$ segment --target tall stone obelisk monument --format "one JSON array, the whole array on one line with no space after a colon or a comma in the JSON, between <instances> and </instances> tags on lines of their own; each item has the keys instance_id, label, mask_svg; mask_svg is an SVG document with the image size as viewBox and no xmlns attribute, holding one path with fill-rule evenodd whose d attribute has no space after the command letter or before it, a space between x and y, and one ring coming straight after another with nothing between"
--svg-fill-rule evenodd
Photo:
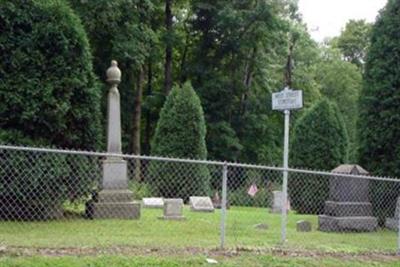
<instances>
[{"instance_id":1,"label":"tall stone obelisk monument","mask_svg":"<svg viewBox=\"0 0 400 267\"><path fill-rule=\"evenodd\" d=\"M112 60L110 68L106 71L107 81L110 85L108 96L107 142L107 153L114 154L107 157L103 162L103 176L101 189L87 205L87 214L92 218L116 218L127 219L129 218L136 219L140 217L140 203L132 201L133 197L132 191L128 190L127 163L122 157L118 156L122 154L121 145L121 130L120 97L118 89L118 85L121 80L121 72L116 61Z\"/></svg>"}]
</instances>

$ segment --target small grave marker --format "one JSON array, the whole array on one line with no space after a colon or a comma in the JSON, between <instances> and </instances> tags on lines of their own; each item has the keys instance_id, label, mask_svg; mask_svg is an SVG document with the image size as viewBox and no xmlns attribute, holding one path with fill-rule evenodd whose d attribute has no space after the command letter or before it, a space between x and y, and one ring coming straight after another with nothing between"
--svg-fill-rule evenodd
<instances>
[{"instance_id":1,"label":"small grave marker","mask_svg":"<svg viewBox=\"0 0 400 267\"><path fill-rule=\"evenodd\" d=\"M185 217L184 217L182 212L183 208L183 200L181 199L164 199L164 216L162 217L160 217L160 219L169 220L185 220Z\"/></svg>"},{"instance_id":2,"label":"small grave marker","mask_svg":"<svg viewBox=\"0 0 400 267\"><path fill-rule=\"evenodd\" d=\"M312 227L310 222L308 221L301 220L296 223L296 228L297 232L310 232L312 231Z\"/></svg>"},{"instance_id":3,"label":"small grave marker","mask_svg":"<svg viewBox=\"0 0 400 267\"><path fill-rule=\"evenodd\" d=\"M161 208L161 210L164 206L164 200L161 198L143 198L142 201L143 208Z\"/></svg>"},{"instance_id":4,"label":"small grave marker","mask_svg":"<svg viewBox=\"0 0 400 267\"><path fill-rule=\"evenodd\" d=\"M214 207L210 197L199 197L193 196L189 198L190 206L192 211L205 212L214 212Z\"/></svg>"}]
</instances>

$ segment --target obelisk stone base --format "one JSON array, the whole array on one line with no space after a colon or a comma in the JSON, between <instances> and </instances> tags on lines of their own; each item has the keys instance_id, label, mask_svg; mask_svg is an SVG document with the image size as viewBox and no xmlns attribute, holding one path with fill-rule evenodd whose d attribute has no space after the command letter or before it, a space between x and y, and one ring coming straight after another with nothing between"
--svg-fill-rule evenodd
<instances>
[{"instance_id":1,"label":"obelisk stone base","mask_svg":"<svg viewBox=\"0 0 400 267\"><path fill-rule=\"evenodd\" d=\"M103 161L103 175L102 188L111 190L114 189L127 189L128 187L127 170L127 162L124 160L118 158L114 159L113 158L109 158Z\"/></svg>"},{"instance_id":2,"label":"obelisk stone base","mask_svg":"<svg viewBox=\"0 0 400 267\"><path fill-rule=\"evenodd\" d=\"M91 201L87 203L87 207L86 211L89 218L96 219L108 219L112 218L117 219L140 219L140 203L132 200L133 196L132 192L128 190L103 190L96 194Z\"/></svg>"}]
</instances>

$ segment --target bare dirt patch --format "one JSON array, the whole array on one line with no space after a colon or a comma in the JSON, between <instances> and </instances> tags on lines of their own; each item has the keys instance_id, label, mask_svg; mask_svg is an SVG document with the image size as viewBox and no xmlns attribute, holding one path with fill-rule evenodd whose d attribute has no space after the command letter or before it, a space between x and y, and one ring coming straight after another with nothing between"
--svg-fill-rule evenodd
<instances>
[{"instance_id":1,"label":"bare dirt patch","mask_svg":"<svg viewBox=\"0 0 400 267\"><path fill-rule=\"evenodd\" d=\"M258 248L238 247L230 249L211 249L191 247L185 248L154 248L123 246L101 247L83 247L79 248L69 247L62 248L26 247L20 247L14 246L10 247L2 246L0 249L0 256L11 256L18 257L23 256L27 257L34 256L61 257L59 256L96 256L109 255L138 256L156 256L160 257L177 256L200 256L225 257L238 257L244 255L270 255L279 257L296 258L335 258L344 260L367 261L389 262L400 260L400 256L394 253L380 252L353 253L329 252L306 250L298 250L282 248Z\"/></svg>"}]
</instances>

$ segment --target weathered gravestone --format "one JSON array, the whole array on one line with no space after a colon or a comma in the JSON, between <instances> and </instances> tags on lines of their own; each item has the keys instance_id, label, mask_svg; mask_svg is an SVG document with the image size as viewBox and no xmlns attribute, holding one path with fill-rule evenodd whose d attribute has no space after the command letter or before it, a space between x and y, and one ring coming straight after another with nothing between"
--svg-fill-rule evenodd
<instances>
[{"instance_id":1,"label":"weathered gravestone","mask_svg":"<svg viewBox=\"0 0 400 267\"><path fill-rule=\"evenodd\" d=\"M92 200L87 203L86 214L91 218L109 218L132 219L138 219L140 216L140 203L132 201L133 197L133 193L128 189L127 164L121 157L109 156L103 162L103 175L101 191L95 194ZM116 61L111 61L111 67L106 71L107 79L111 86L108 96L107 152L114 154L121 154L121 134L120 111L120 95L117 87L121 80L121 72L118 67Z\"/></svg>"},{"instance_id":2,"label":"weathered gravestone","mask_svg":"<svg viewBox=\"0 0 400 267\"><path fill-rule=\"evenodd\" d=\"M281 213L282 211L282 204L283 192L281 191L273 191L272 208L271 212L274 213Z\"/></svg>"},{"instance_id":3,"label":"weathered gravestone","mask_svg":"<svg viewBox=\"0 0 400 267\"><path fill-rule=\"evenodd\" d=\"M400 211L400 197L398 197L396 205L394 217L392 218L387 218L385 224L386 227L392 230L399 230Z\"/></svg>"},{"instance_id":4,"label":"weathered gravestone","mask_svg":"<svg viewBox=\"0 0 400 267\"><path fill-rule=\"evenodd\" d=\"M372 216L372 206L369 199L369 179L354 178L337 176L331 176L329 183L329 200L325 202L324 215L319 215L319 230L329 232L352 231L374 231L378 226L377 218ZM368 175L368 172L358 165L341 165L331 171L333 173L361 175Z\"/></svg>"},{"instance_id":5,"label":"weathered gravestone","mask_svg":"<svg viewBox=\"0 0 400 267\"><path fill-rule=\"evenodd\" d=\"M142 204L143 208L163 208L164 206L164 202L163 198L143 198L142 200Z\"/></svg>"},{"instance_id":6,"label":"weathered gravestone","mask_svg":"<svg viewBox=\"0 0 400 267\"><path fill-rule=\"evenodd\" d=\"M184 220L185 218L183 215L183 200L181 199L164 199L164 216L162 217L160 217L160 219L169 220Z\"/></svg>"},{"instance_id":7,"label":"weathered gravestone","mask_svg":"<svg viewBox=\"0 0 400 267\"><path fill-rule=\"evenodd\" d=\"M273 191L272 207L271 212L274 213L280 213L282 212L282 208L283 192L281 191ZM286 207L287 211L290 210L290 205L289 198Z\"/></svg>"},{"instance_id":8,"label":"weathered gravestone","mask_svg":"<svg viewBox=\"0 0 400 267\"><path fill-rule=\"evenodd\" d=\"M214 207L210 197L201 197L191 196L189 199L189 203L192 211L205 212L214 212Z\"/></svg>"},{"instance_id":9,"label":"weathered gravestone","mask_svg":"<svg viewBox=\"0 0 400 267\"><path fill-rule=\"evenodd\" d=\"M312 228L311 223L308 221L301 220L296 223L296 230L299 232L311 232Z\"/></svg>"}]
</instances>

